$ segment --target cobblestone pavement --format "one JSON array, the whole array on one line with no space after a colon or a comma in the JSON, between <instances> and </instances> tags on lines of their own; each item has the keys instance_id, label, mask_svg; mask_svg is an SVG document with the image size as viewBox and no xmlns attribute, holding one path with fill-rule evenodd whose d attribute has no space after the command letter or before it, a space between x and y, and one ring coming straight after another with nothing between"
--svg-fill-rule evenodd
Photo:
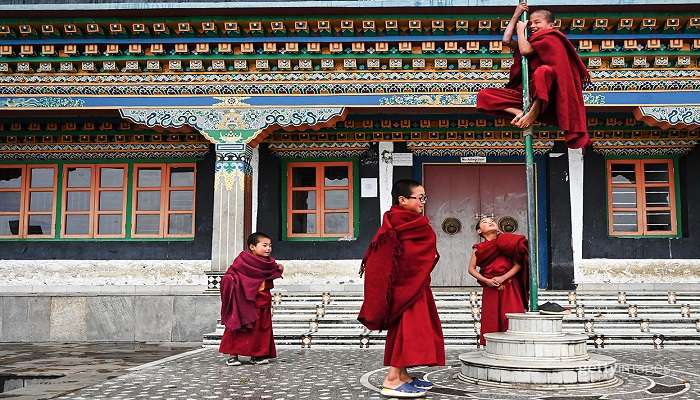
<instances>
[{"instance_id":1,"label":"cobblestone pavement","mask_svg":"<svg viewBox=\"0 0 700 400\"><path fill-rule=\"evenodd\" d=\"M71 344L60 343L40 344L26 344L14 343L0 345L0 395L0 399L27 400L48 399L111 379L129 372L127 369L189 351L195 348L202 348L200 343L149 344L143 343L111 343Z\"/></svg>"},{"instance_id":2,"label":"cobblestone pavement","mask_svg":"<svg viewBox=\"0 0 700 400\"><path fill-rule=\"evenodd\" d=\"M104 399L127 400L150 399L159 400L206 399L259 400L303 399L320 400L381 399L378 390L384 374L381 350L337 350L319 349L297 350L288 349L280 350L276 360L267 365L249 365L230 367L225 365L225 357L212 349L202 349L184 357L145 368L72 393L60 398L75 400L97 400ZM609 388L541 391L489 388L458 381L455 376L459 371L458 350L448 350L448 366L408 370L415 375L423 375L437 384L428 394L427 399L489 399L604 400L663 399L700 399L700 348L685 349L643 350L601 350L596 352L617 358L620 384Z\"/></svg>"}]
</instances>

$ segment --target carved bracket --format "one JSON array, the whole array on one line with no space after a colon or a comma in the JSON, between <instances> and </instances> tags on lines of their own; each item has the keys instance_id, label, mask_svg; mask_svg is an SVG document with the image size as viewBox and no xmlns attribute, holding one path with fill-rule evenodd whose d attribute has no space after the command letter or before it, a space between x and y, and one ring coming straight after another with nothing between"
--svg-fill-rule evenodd
<instances>
[{"instance_id":1,"label":"carved bracket","mask_svg":"<svg viewBox=\"0 0 700 400\"><path fill-rule=\"evenodd\" d=\"M669 107L659 106L642 106L634 109L634 114L637 119L646 123L647 125L666 129L672 128L677 129L696 129L700 127L700 106L673 106Z\"/></svg>"},{"instance_id":2,"label":"carved bracket","mask_svg":"<svg viewBox=\"0 0 700 400\"><path fill-rule=\"evenodd\" d=\"M212 143L244 143L254 147L265 138L272 128L281 128L286 130L315 129L333 125L338 121L344 119L346 115L345 107L303 107L275 108L225 107L217 106L217 108L188 109L156 108L120 109L121 116L136 123L152 127L177 128L188 125L198 130Z\"/></svg>"}]
</instances>

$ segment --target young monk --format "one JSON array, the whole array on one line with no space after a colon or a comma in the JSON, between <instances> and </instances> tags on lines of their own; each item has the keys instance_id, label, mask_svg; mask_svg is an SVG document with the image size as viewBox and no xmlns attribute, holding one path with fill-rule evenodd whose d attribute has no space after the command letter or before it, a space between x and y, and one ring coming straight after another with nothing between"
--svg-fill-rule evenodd
<instances>
[{"instance_id":1,"label":"young monk","mask_svg":"<svg viewBox=\"0 0 700 400\"><path fill-rule=\"evenodd\" d=\"M248 249L238 255L221 280L221 319L226 328L221 341L219 351L232 356L225 362L231 366L242 365L238 356L250 356L253 364L268 364L268 359L277 357L272 328L272 298L270 290L273 286L273 280L282 276L283 266L278 264L270 256L272 248L270 236L256 231L247 238Z\"/></svg>"},{"instance_id":2,"label":"young monk","mask_svg":"<svg viewBox=\"0 0 700 400\"><path fill-rule=\"evenodd\" d=\"M517 7L504 33L503 42L514 50L514 62L510 71L510 79L505 88L492 88L482 89L477 96L477 110L493 114L514 116L511 123L518 128L527 128L536 121L557 126L564 132L568 148L585 148L591 143L587 130L587 123L583 98L582 86L590 80L588 71L571 43L564 34L554 28L554 17L550 11L542 9L532 12L529 18L530 38L525 37L528 24L518 20L522 13L528 10L527 3L521 3ZM522 91L522 56L527 56L530 74L530 92L532 103L529 110L523 110ZM517 46L512 40L514 29L517 29Z\"/></svg>"},{"instance_id":3,"label":"young monk","mask_svg":"<svg viewBox=\"0 0 700 400\"><path fill-rule=\"evenodd\" d=\"M366 273L364 284L364 301L357 319L370 330L387 330L384 358L384 364L390 368L383 382L382 395L399 398L423 397L432 386L432 382L410 377L406 368L417 366L445 366L444 342L440 320L430 286L430 274L439 259L436 244L436 235L423 211L427 199L423 186L415 180L399 180L393 185L392 194L393 206L384 214L382 225L372 241L363 259L360 274Z\"/></svg>"},{"instance_id":4,"label":"young monk","mask_svg":"<svg viewBox=\"0 0 700 400\"><path fill-rule=\"evenodd\" d=\"M483 287L482 302L480 344L485 345L485 334L492 332L504 332L509 328L505 313L525 313L526 296L528 287L528 250L527 239L521 235L500 232L494 218L486 217L479 220L475 230L485 241L474 245L468 271L479 283Z\"/></svg>"}]
</instances>

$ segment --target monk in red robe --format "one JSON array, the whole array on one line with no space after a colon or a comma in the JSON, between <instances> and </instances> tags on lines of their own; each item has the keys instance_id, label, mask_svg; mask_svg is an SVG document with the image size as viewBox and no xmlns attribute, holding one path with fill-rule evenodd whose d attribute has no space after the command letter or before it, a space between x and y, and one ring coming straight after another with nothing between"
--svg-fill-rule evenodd
<instances>
[{"instance_id":1,"label":"monk in red robe","mask_svg":"<svg viewBox=\"0 0 700 400\"><path fill-rule=\"evenodd\" d=\"M417 366L445 366L444 340L440 320L430 286L430 274L439 259L436 244L436 235L423 211L426 199L424 187L415 180L399 180L393 185L392 192L393 206L384 214L382 224L364 256L360 274L366 273L364 284L364 301L357 319L370 330L387 330L384 358L384 365L389 366L389 370L383 382L382 395L400 398L422 397L432 386L432 382L410 377L406 368Z\"/></svg>"},{"instance_id":2,"label":"monk in red robe","mask_svg":"<svg viewBox=\"0 0 700 400\"><path fill-rule=\"evenodd\" d=\"M506 313L525 313L526 298L528 287L528 248L527 239L521 235L500 232L497 224L493 218L487 217L481 219L477 225L477 233L486 240L474 245L468 272L477 279L478 283L483 287L481 317L480 345L485 345L485 334L492 332L505 332L508 328Z\"/></svg>"},{"instance_id":3,"label":"monk in red robe","mask_svg":"<svg viewBox=\"0 0 700 400\"><path fill-rule=\"evenodd\" d=\"M501 116L506 115L515 116L510 123L520 128L527 128L536 121L556 126L564 132L568 148L585 148L591 143L587 130L587 121L582 90L583 84L590 81L589 73L574 47L564 34L554 28L554 18L549 10L538 10L530 13L529 26L532 33L528 39L526 35L527 24L519 20L520 15L529 8L524 2L517 7L503 36L503 43L514 48L514 61L510 71L510 79L505 88L492 88L482 89L477 96L477 110ZM527 56L530 74L530 92L532 103L529 110L523 110L522 89L522 56ZM513 31L517 28L517 45L512 41Z\"/></svg>"},{"instance_id":4,"label":"monk in red robe","mask_svg":"<svg viewBox=\"0 0 700 400\"><path fill-rule=\"evenodd\" d=\"M221 299L221 320L226 328L220 344L219 351L232 356L227 360L227 365L242 365L238 356L249 356L253 364L263 364L269 362L268 359L277 357L272 328L272 296L270 291L273 287L273 280L282 276L283 268L270 257L272 247L270 236L258 232L250 235L247 240L248 250L240 253L220 281Z\"/></svg>"}]
</instances>

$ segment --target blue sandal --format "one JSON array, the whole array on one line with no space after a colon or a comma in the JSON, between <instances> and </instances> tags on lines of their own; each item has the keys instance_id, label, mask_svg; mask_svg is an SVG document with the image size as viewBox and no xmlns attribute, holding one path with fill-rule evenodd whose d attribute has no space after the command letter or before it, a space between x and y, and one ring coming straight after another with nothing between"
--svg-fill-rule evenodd
<instances>
[{"instance_id":1,"label":"blue sandal","mask_svg":"<svg viewBox=\"0 0 700 400\"><path fill-rule=\"evenodd\" d=\"M414 386L410 383L403 383L403 384L393 389L385 387L381 388L381 395L388 397L401 398L417 398L426 396L426 391L418 388Z\"/></svg>"},{"instance_id":2,"label":"blue sandal","mask_svg":"<svg viewBox=\"0 0 700 400\"><path fill-rule=\"evenodd\" d=\"M409 383L415 387L419 389L428 390L433 388L433 383L429 381L420 379L418 378L413 378L413 380Z\"/></svg>"}]
</instances>

